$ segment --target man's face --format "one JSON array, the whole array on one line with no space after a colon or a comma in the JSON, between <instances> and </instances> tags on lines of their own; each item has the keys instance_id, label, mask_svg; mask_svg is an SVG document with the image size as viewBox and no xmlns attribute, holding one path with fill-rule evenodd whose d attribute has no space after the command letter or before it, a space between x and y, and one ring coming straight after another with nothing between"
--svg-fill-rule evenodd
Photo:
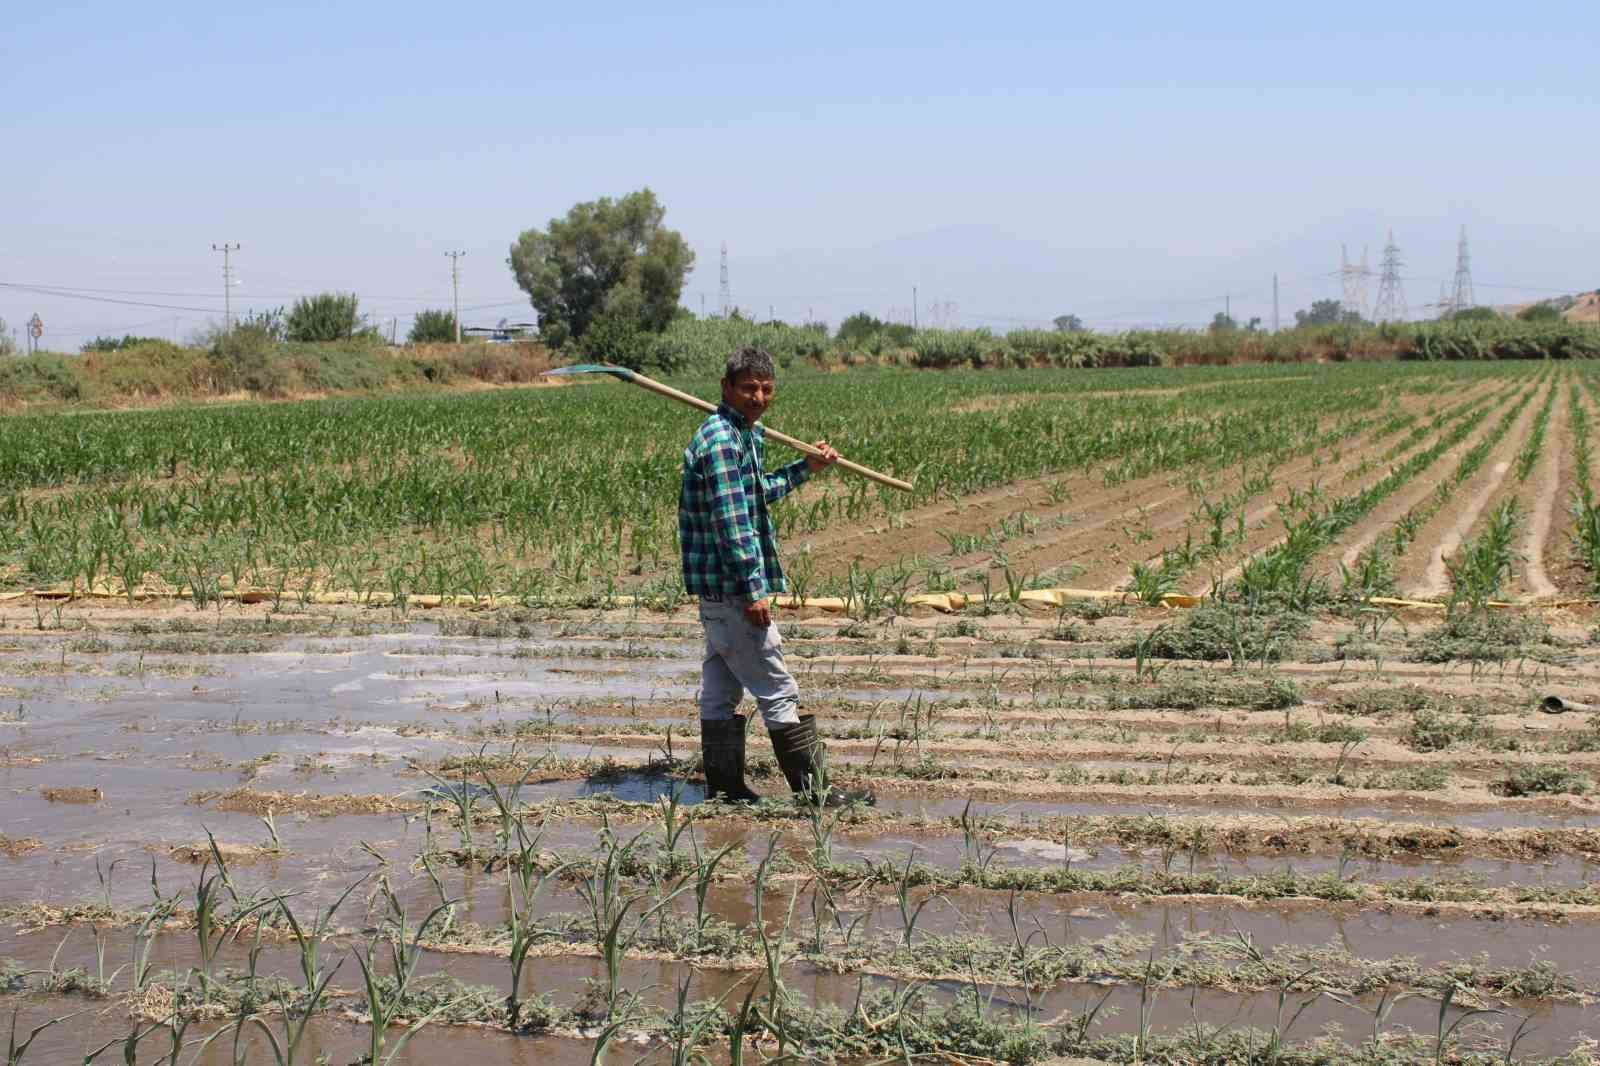
<instances>
[{"instance_id":1,"label":"man's face","mask_svg":"<svg viewBox=\"0 0 1600 1066\"><path fill-rule=\"evenodd\" d=\"M776 380L770 376L758 376L749 372L740 372L732 382L724 378L722 385L723 401L742 415L752 425L761 418L773 398Z\"/></svg>"}]
</instances>

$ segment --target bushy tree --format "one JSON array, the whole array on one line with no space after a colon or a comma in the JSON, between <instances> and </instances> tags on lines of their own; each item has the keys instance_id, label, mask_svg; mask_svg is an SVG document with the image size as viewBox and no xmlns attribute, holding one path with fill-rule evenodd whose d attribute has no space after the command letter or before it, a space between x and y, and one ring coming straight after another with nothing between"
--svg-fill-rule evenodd
<instances>
[{"instance_id":1,"label":"bushy tree","mask_svg":"<svg viewBox=\"0 0 1600 1066\"><path fill-rule=\"evenodd\" d=\"M285 324L287 339L294 342L324 342L350 339L363 329L364 324L358 312L358 299L354 293L328 292L298 299L289 311Z\"/></svg>"},{"instance_id":2,"label":"bushy tree","mask_svg":"<svg viewBox=\"0 0 1600 1066\"><path fill-rule=\"evenodd\" d=\"M602 314L640 330L661 331L676 313L685 277L693 264L695 255L679 233L663 226L665 209L647 187L616 200L606 197L573 206L564 218L552 218L546 230L531 229L522 233L510 249L510 263L517 284L526 292L539 316L540 335L553 346L582 337Z\"/></svg>"},{"instance_id":3,"label":"bushy tree","mask_svg":"<svg viewBox=\"0 0 1600 1066\"><path fill-rule=\"evenodd\" d=\"M1344 309L1341 301L1332 299L1315 300L1309 309L1295 311L1296 327L1328 325L1361 325L1365 322L1357 311Z\"/></svg>"},{"instance_id":4,"label":"bushy tree","mask_svg":"<svg viewBox=\"0 0 1600 1066\"><path fill-rule=\"evenodd\" d=\"M1560 321L1562 317L1561 311L1551 303L1540 302L1524 309L1515 316L1520 320L1527 322L1549 322Z\"/></svg>"},{"instance_id":5,"label":"bushy tree","mask_svg":"<svg viewBox=\"0 0 1600 1066\"><path fill-rule=\"evenodd\" d=\"M868 312L860 311L847 317L841 321L836 334L836 339L849 345L858 345L883 329L884 323Z\"/></svg>"},{"instance_id":6,"label":"bushy tree","mask_svg":"<svg viewBox=\"0 0 1600 1066\"><path fill-rule=\"evenodd\" d=\"M1240 328L1238 322L1226 312L1217 312L1207 329L1212 334L1234 332Z\"/></svg>"},{"instance_id":7,"label":"bushy tree","mask_svg":"<svg viewBox=\"0 0 1600 1066\"><path fill-rule=\"evenodd\" d=\"M1074 314L1064 314L1056 317L1052 320L1055 330L1059 332L1085 332L1086 328L1080 317Z\"/></svg>"},{"instance_id":8,"label":"bushy tree","mask_svg":"<svg viewBox=\"0 0 1600 1066\"><path fill-rule=\"evenodd\" d=\"M0 317L0 357L15 355L17 346L4 319Z\"/></svg>"},{"instance_id":9,"label":"bushy tree","mask_svg":"<svg viewBox=\"0 0 1600 1066\"><path fill-rule=\"evenodd\" d=\"M1453 321L1491 321L1498 320L1501 316L1490 307L1468 307L1453 312L1447 316Z\"/></svg>"},{"instance_id":10,"label":"bushy tree","mask_svg":"<svg viewBox=\"0 0 1600 1066\"><path fill-rule=\"evenodd\" d=\"M84 352L98 351L102 352L123 350L141 345L157 343L163 343L160 338L142 337L129 334L119 338L106 336L96 337L82 346L80 350Z\"/></svg>"},{"instance_id":11,"label":"bushy tree","mask_svg":"<svg viewBox=\"0 0 1600 1066\"><path fill-rule=\"evenodd\" d=\"M625 316L606 313L596 318L585 333L581 343L585 356L594 361L611 363L643 371L651 337L636 321Z\"/></svg>"},{"instance_id":12,"label":"bushy tree","mask_svg":"<svg viewBox=\"0 0 1600 1066\"><path fill-rule=\"evenodd\" d=\"M258 335L268 341L280 342L286 339L287 331L285 310L281 307L268 311L256 312L252 310L234 321L233 329L236 333L243 332Z\"/></svg>"},{"instance_id":13,"label":"bushy tree","mask_svg":"<svg viewBox=\"0 0 1600 1066\"><path fill-rule=\"evenodd\" d=\"M417 313L408 335L408 341L413 344L426 343L444 343L453 342L456 338L456 320L453 311L428 309Z\"/></svg>"}]
</instances>

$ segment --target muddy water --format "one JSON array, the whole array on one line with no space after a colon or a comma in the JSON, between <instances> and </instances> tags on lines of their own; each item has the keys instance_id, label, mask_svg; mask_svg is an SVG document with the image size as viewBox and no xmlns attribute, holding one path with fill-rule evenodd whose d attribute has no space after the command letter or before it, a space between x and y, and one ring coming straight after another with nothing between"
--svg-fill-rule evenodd
<instances>
[{"instance_id":1,"label":"muddy water","mask_svg":"<svg viewBox=\"0 0 1600 1066\"><path fill-rule=\"evenodd\" d=\"M1486 884L1577 886L1600 878L1600 862L1581 855L1567 855L1536 862L1489 859L1373 859L1294 855L1285 857L1175 851L1169 854L1153 848L1124 848L1110 845L1068 846L1062 841L1031 837L1024 829L975 845L971 852L962 837L933 835L860 837L841 833L834 841L834 855L840 860L882 862L886 857L901 860L912 854L918 862L947 869L959 868L966 861L983 862L995 867L1060 868L1101 871L1135 865L1150 870L1230 876L1265 875L1289 871L1308 876L1338 873L1357 883L1418 879L1449 880L1468 879Z\"/></svg>"},{"instance_id":2,"label":"muddy water","mask_svg":"<svg viewBox=\"0 0 1600 1066\"><path fill-rule=\"evenodd\" d=\"M1275 813L1293 817L1318 816L1412 822L1420 824L1474 828L1600 826L1600 814L1544 810L1534 802L1507 802L1488 809L1446 809L1402 804L1384 805L1351 803L1285 804L1264 800L1257 804L1173 802L1156 799L1146 802L1099 802L1076 800L1005 800L971 799L971 815L1142 816L1218 817ZM958 817L967 806L968 797L964 794L946 799L916 795L879 795L878 807L935 817Z\"/></svg>"},{"instance_id":3,"label":"muddy water","mask_svg":"<svg viewBox=\"0 0 1600 1066\"><path fill-rule=\"evenodd\" d=\"M261 853L269 832L257 815L189 799L239 787L323 797L375 795L412 800L433 783L410 764L475 751L482 737L504 752L520 727L546 725L550 732L522 740L519 750L571 758L609 756L630 769L604 777L537 782L524 789L526 800L612 794L650 803L676 787L686 803L698 802L701 789L643 769L663 753L638 741L606 746L559 733L565 721L602 722L572 707L605 700L643 713L611 716L619 727L644 720L693 728L698 646L696 639L573 639L546 627L524 640L445 637L420 624L409 631L357 638L266 637L259 652L225 654L140 651L144 638L109 631L102 651L70 650L81 634L16 635L0 665L0 835L38 839L44 846L0 861L0 902L108 900L118 907L146 905L152 867L163 891L192 893L207 830L226 848L239 886L294 890L297 909L325 905L386 858L389 877L413 914L432 907L441 889L414 863L430 829L416 814L275 815L280 850ZM1127 930L1170 947L1188 934L1245 932L1263 946L1339 944L1368 958L1410 953L1432 966L1484 954L1506 967L1544 959L1584 980L1596 979L1589 925L1430 919L1419 914L1306 903L1261 907L1023 896L1025 914L1058 943ZM1031 837L1027 820L1040 814L1254 814L1270 805L1094 802L973 803L974 813L999 814L1017 825L996 841L994 864L1039 867L1064 861L1056 843ZM1543 864L1486 861L1352 862L1343 871L1359 879L1471 877L1491 883L1570 885L1596 879L1597 870L1580 856ZM470 1061L587 1062L587 1045L459 1031L424 1035L400 1061L427 1062L465 1053ZM1340 816L1464 825L1600 824L1599 817L1522 804L1480 811L1360 804L1324 808ZM842 831L835 839L836 859L901 859L914 847L917 860L953 867L964 859L962 840L953 834L863 836ZM924 909L918 933L1010 934L1004 899L995 893L950 893ZM505 920L503 874L437 867L444 894L461 900L459 919L492 926ZM575 1001L597 962L564 957L533 964L526 987ZM1218 856L1195 856L1196 870L1321 873L1337 869L1338 859ZM866 912L868 928L891 938L901 929L899 909L884 889L851 892L839 903L844 920ZM33 1061L79 1053L89 1036L125 1032L116 1010L85 1025L48 1030ZM1070 857L1078 868L1189 866L1189 857L1096 846ZM694 830L703 849L733 844L745 861L765 853L767 828L709 823ZM475 983L503 985L505 962L498 958L429 954L425 967ZM931 784L928 796L884 795L884 808L953 817L966 802ZM754 919L749 883L735 880L712 891L711 912L740 926ZM625 981L667 996L688 966L630 959ZM599 831L593 819L547 825L545 849L593 852ZM856 982L794 967L793 985L813 999L850 1002ZM0 953L47 963L62 933L0 936ZM336 1062L355 1059L362 1030L330 1021L315 1035ZM963 693L829 690L828 699L877 703L963 697ZM1551 1007L1540 1033L1561 1051L1582 1027L1567 1007ZM1259 1014L1265 999L1202 994L1206 1011ZM571 885L556 885L539 904L541 914L582 909ZM359 930L373 915L364 890L350 899L336 924ZM92 935L77 927L60 962L93 965ZM709 970L696 973L694 995L718 995L736 976ZM1156 1027L1186 1022L1176 993L1162 993ZM811 847L805 822L781 823L784 845L804 852ZM172 937L159 966L192 964L186 940ZM58 1001L23 1004L23 1019L75 1006ZM442 819L432 827L435 847L460 846ZM654 847L659 827L629 822L618 833L648 832L642 847ZM270 948L263 965L286 968L294 960ZM1084 990L1062 989L1046 1004L1053 1010ZM1121 1026L1129 1015L1126 989L1115 992ZM126 940L113 940L113 965L126 959ZM58 788L99 789L99 794L46 795ZM768 900L769 915L788 902L781 891ZM491 830L480 826L475 844L487 848ZM997 1005L1019 998L1001 989Z\"/></svg>"},{"instance_id":4,"label":"muddy water","mask_svg":"<svg viewBox=\"0 0 1600 1066\"><path fill-rule=\"evenodd\" d=\"M582 1066L591 1062L593 1041L544 1036L524 1037L460 1027L424 1029L391 1059L394 1066L435 1066L442 1062L494 1063L509 1066ZM85 1054L113 1040L117 1045L96 1061L123 1061L123 1042L131 1028L117 1010L96 1011L91 1008L89 1013L44 1031L32 1045L26 1062L50 1065L82 1062ZM321 1018L308 1027L298 1062L356 1063L366 1051L367 1026ZM27 1029L82 1008L76 1004L30 997L0 997L0 1009L19 1008L19 1034L26 1035ZM195 1051L185 1051L182 1061L190 1066L232 1066L231 1036L224 1036L194 1058ZM134 1061L138 1066L153 1066L167 1062L171 1041L163 1029L139 1044ZM632 1063L645 1049L624 1044L602 1062L610 1064ZM273 1062L264 1040L257 1038L246 1062ZM185 1034L185 1040L203 1040L214 1028L198 1023ZM390 1047L401 1033L397 1028L391 1037Z\"/></svg>"},{"instance_id":5,"label":"muddy water","mask_svg":"<svg viewBox=\"0 0 1600 1066\"><path fill-rule=\"evenodd\" d=\"M978 990L987 1010L1020 1015L1031 1008L1038 1018L1078 1014L1108 994L1110 1010L1102 1011L1096 1024L1100 1033L1132 1032L1138 1025L1139 990L1134 986L1066 985L1025 998L1018 989L985 985ZM1277 1006L1274 993L1246 995L1202 989L1156 989L1149 1003L1151 1031L1159 1033L1181 1029L1197 1015L1208 1024L1272 1026ZM649 1004L669 1009L679 983L687 979L693 998L714 998L743 989L760 978L748 973L692 969L684 964L631 960L623 967L622 986L643 991ZM1584 1034L1595 1032L1593 1008L1575 1003L1503 1004L1514 1019L1531 1013L1539 1027L1538 1035L1522 1045L1523 1052L1549 1054L1567 1049ZM601 962L588 958L531 959L522 992L526 996L544 994L561 1006L577 1006L587 985L602 978ZM786 984L810 1001L849 1005L859 992L894 986L890 980L870 978L862 982L797 964L788 968ZM428 954L419 968L419 981L442 971L469 985L504 988L508 973L503 960L469 955ZM1362 1008L1324 998L1313 1001L1294 1036L1309 1037L1330 1022L1342 1025L1349 1034L1370 1029L1370 1014L1362 1015ZM1419 1001L1390 1015L1386 1029L1428 1031L1436 1016L1437 1002ZM31 1024L71 1011L75 1002L11 997L2 1005L20 1007ZM117 1008L103 1009L92 1031L94 1046L127 1030ZM267 949L258 961L258 974L293 974L294 961L287 952ZM37 1048L82 1055L85 1033L76 1026ZM158 965L189 965L194 954L180 942L158 947ZM925 986L936 998L949 1001L973 995L969 984L936 982ZM3 954L46 964L44 941L33 951L17 951L15 943L0 945ZM94 965L93 955L63 947L58 966ZM329 1021L324 1030L353 1042L364 1038L361 1028ZM534 1040L503 1037L483 1047L509 1051ZM238 952L227 952L219 966L239 966ZM456 1031L438 1029L435 1038L455 1037ZM456 1054L466 1049L460 1043L446 1045ZM514 1058L500 1061L550 1061Z\"/></svg>"}]
</instances>

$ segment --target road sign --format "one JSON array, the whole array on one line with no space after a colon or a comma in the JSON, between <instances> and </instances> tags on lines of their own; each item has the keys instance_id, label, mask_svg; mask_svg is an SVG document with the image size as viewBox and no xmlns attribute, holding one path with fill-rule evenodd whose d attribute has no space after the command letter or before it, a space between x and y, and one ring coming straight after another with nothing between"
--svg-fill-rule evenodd
<instances>
[{"instance_id":1,"label":"road sign","mask_svg":"<svg viewBox=\"0 0 1600 1066\"><path fill-rule=\"evenodd\" d=\"M30 335L36 340L42 337L43 329L43 322L35 312L28 324Z\"/></svg>"}]
</instances>

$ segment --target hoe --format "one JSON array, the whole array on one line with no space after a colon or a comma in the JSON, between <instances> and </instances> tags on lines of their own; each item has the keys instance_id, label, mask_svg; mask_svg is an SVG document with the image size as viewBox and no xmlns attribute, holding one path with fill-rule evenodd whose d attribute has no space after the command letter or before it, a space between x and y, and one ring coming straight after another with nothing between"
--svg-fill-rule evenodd
<instances>
[{"instance_id":1,"label":"hoe","mask_svg":"<svg viewBox=\"0 0 1600 1066\"><path fill-rule=\"evenodd\" d=\"M620 366L596 364L577 364L544 372L548 376L587 374L606 374L634 384L657 394L709 413L716 411L716 405L663 384L638 372ZM836 466L883 485L908 492L914 487L909 483L840 457ZM766 426L766 436L808 455L820 454L812 445Z\"/></svg>"}]
</instances>

